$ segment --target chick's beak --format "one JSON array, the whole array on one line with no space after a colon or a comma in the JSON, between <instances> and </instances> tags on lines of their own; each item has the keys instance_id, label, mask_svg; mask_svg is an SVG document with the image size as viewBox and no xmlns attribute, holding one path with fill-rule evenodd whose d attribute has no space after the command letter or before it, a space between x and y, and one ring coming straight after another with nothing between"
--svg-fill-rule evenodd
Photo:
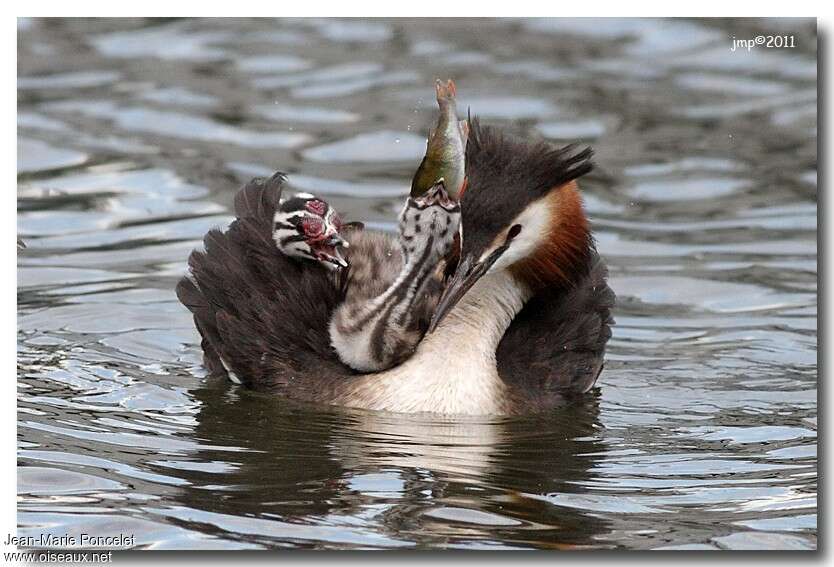
<instances>
[{"instance_id":1,"label":"chick's beak","mask_svg":"<svg viewBox=\"0 0 834 567\"><path fill-rule=\"evenodd\" d=\"M346 240L337 233L334 233L328 237L327 241L327 245L336 248L342 247L346 248L350 247L348 241Z\"/></svg>"},{"instance_id":2,"label":"chick's beak","mask_svg":"<svg viewBox=\"0 0 834 567\"><path fill-rule=\"evenodd\" d=\"M334 249L334 253L331 258L330 261L339 267L344 268L348 267L348 263L342 256L338 249Z\"/></svg>"},{"instance_id":3,"label":"chick's beak","mask_svg":"<svg viewBox=\"0 0 834 567\"><path fill-rule=\"evenodd\" d=\"M349 247L349 243L337 233L333 233L325 238L318 247L318 254L320 259L329 263L335 267L344 268L348 267L348 263L342 256L339 248L345 248Z\"/></svg>"},{"instance_id":4,"label":"chick's beak","mask_svg":"<svg viewBox=\"0 0 834 567\"><path fill-rule=\"evenodd\" d=\"M425 193L418 197L412 198L418 207L425 207L438 205L451 212L459 210L460 204L447 191L444 178L440 177L433 186L428 189Z\"/></svg>"}]
</instances>

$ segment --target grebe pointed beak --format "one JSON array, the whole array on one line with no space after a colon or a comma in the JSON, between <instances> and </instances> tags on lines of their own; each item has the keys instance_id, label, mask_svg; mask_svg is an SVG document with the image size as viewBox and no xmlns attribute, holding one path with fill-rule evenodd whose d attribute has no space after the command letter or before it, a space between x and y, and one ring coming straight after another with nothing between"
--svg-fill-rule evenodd
<instances>
[{"instance_id":1,"label":"grebe pointed beak","mask_svg":"<svg viewBox=\"0 0 834 567\"><path fill-rule=\"evenodd\" d=\"M455 273L449 282L442 295L428 328L428 333L432 333L440 323L463 297L497 260L507 248L502 246L491 254L487 259L481 262L475 262L472 257L462 258Z\"/></svg>"},{"instance_id":2,"label":"grebe pointed beak","mask_svg":"<svg viewBox=\"0 0 834 567\"><path fill-rule=\"evenodd\" d=\"M521 225L515 225L509 230L504 244L496 248L483 260L477 261L473 254L462 256L457 268L439 300L437 308L430 322L427 333L432 333L440 323L482 276L483 277L489 270L508 249L512 240L521 232Z\"/></svg>"},{"instance_id":3,"label":"grebe pointed beak","mask_svg":"<svg viewBox=\"0 0 834 567\"><path fill-rule=\"evenodd\" d=\"M348 262L341 256L340 248L345 248L349 247L349 243L342 237L339 234L333 233L317 243L312 247L317 258L328 266L334 268L344 268L348 267Z\"/></svg>"},{"instance_id":4,"label":"grebe pointed beak","mask_svg":"<svg viewBox=\"0 0 834 567\"><path fill-rule=\"evenodd\" d=\"M348 241L339 235L334 233L328 237L327 241L327 245L336 248L342 247L347 248L350 246Z\"/></svg>"},{"instance_id":5,"label":"grebe pointed beak","mask_svg":"<svg viewBox=\"0 0 834 567\"><path fill-rule=\"evenodd\" d=\"M333 264L340 268L344 268L348 267L348 263L342 256L338 249L335 249L333 255L330 260Z\"/></svg>"},{"instance_id":6,"label":"grebe pointed beak","mask_svg":"<svg viewBox=\"0 0 834 567\"><path fill-rule=\"evenodd\" d=\"M458 211L460 206L459 202L452 198L446 189L444 178L440 177L435 184L419 197L410 197L416 207L421 208L438 205L449 211Z\"/></svg>"},{"instance_id":7,"label":"grebe pointed beak","mask_svg":"<svg viewBox=\"0 0 834 567\"><path fill-rule=\"evenodd\" d=\"M335 268L344 268L348 267L348 263L342 256L338 248L331 248L326 252L320 252L318 256L321 261L331 265Z\"/></svg>"},{"instance_id":8,"label":"grebe pointed beak","mask_svg":"<svg viewBox=\"0 0 834 567\"><path fill-rule=\"evenodd\" d=\"M426 207L434 204L443 196L448 197L445 190L445 180L441 177L428 189L421 195L412 198L419 207Z\"/></svg>"}]
</instances>

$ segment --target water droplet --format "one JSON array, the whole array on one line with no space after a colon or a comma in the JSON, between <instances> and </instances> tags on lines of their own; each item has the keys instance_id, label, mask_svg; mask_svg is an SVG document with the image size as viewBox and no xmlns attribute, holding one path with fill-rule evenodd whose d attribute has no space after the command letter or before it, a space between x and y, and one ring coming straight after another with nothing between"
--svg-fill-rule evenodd
<instances>
[{"instance_id":1,"label":"water droplet","mask_svg":"<svg viewBox=\"0 0 834 567\"><path fill-rule=\"evenodd\" d=\"M400 138L396 138L395 141L395 143L399 144L400 142Z\"/></svg>"}]
</instances>

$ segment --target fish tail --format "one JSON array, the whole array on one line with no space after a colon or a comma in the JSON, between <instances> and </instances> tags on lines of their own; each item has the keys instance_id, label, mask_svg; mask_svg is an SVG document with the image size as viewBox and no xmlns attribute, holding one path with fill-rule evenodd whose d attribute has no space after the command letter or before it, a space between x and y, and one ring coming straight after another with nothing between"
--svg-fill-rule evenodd
<instances>
[{"instance_id":1,"label":"fish tail","mask_svg":"<svg viewBox=\"0 0 834 567\"><path fill-rule=\"evenodd\" d=\"M454 82L450 79L444 84L439 78L436 82L436 88L437 98L438 102L454 99L456 95L456 88Z\"/></svg>"}]
</instances>

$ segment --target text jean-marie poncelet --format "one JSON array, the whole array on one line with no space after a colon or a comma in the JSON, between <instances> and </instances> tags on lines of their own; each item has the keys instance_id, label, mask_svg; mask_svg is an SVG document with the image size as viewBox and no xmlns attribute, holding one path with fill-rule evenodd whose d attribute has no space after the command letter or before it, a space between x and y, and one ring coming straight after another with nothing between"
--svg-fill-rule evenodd
<instances>
[{"instance_id":1,"label":"text jean-marie poncelet","mask_svg":"<svg viewBox=\"0 0 834 567\"><path fill-rule=\"evenodd\" d=\"M68 535L70 534L60 535L44 533L35 536L15 536L9 533L3 544L26 548L76 548L99 549L127 549L135 546L136 539L134 534L120 534L104 536L98 536L90 534Z\"/></svg>"}]
</instances>

